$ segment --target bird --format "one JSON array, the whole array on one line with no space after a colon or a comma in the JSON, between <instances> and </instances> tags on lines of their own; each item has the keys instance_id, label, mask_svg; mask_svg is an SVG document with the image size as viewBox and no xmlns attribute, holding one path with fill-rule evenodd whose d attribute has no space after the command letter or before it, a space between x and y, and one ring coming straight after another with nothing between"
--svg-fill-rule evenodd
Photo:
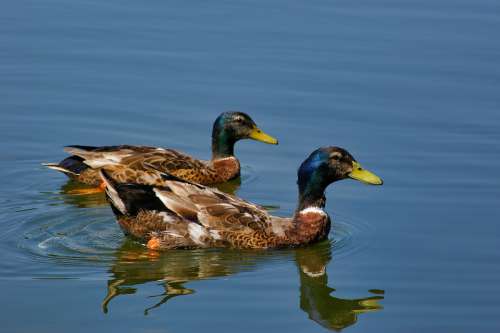
<instances>
[{"instance_id":1,"label":"bird","mask_svg":"<svg viewBox=\"0 0 500 333\"><path fill-rule=\"evenodd\" d=\"M272 216L262 207L216 189L184 180L162 171L163 184L159 186L116 182L104 168L99 171L104 183L106 195L119 225L126 235L137 240L152 250L207 248L227 248L262 249L304 246L327 238L331 223L328 213L324 210L326 201L325 189L333 182L348 178L354 179L367 184L383 185L382 179L362 167L346 149L331 146L320 148L311 153L298 169L298 205L292 217ZM151 165L146 167L155 168Z\"/></svg>"},{"instance_id":2,"label":"bird","mask_svg":"<svg viewBox=\"0 0 500 333\"><path fill-rule=\"evenodd\" d=\"M64 150L73 155L57 163L48 163L42 164L49 168L62 172L72 179L85 184L94 186L95 188L75 190L75 194L93 194L104 190L103 184L99 175L99 170L104 167L108 174L119 182L155 185L163 185L163 180L160 174L164 172L185 180L205 185L211 185L225 182L240 176L240 164L234 153L234 146L237 141L243 139L251 139L274 145L278 145L278 140L259 129L256 124L248 114L241 112L224 112L218 116L213 125L212 138L212 155L211 160L205 161L197 159L175 149L156 147L125 145L96 147L75 145L71 146L66 146ZM145 164L155 165L155 169L144 167Z\"/></svg>"}]
</instances>

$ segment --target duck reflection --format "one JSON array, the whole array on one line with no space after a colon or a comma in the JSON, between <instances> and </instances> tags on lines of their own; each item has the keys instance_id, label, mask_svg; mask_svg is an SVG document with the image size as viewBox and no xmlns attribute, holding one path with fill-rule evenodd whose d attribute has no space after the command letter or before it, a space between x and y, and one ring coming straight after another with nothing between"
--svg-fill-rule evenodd
<instances>
[{"instance_id":1,"label":"duck reflection","mask_svg":"<svg viewBox=\"0 0 500 333\"><path fill-rule=\"evenodd\" d=\"M67 204L81 208L90 208L102 206L107 204L107 201L104 192L100 193L96 193L85 195L74 194L83 189L90 188L89 186L70 180L68 180L65 184L60 187L60 193L62 194L61 198L65 204Z\"/></svg>"},{"instance_id":2,"label":"duck reflection","mask_svg":"<svg viewBox=\"0 0 500 333\"><path fill-rule=\"evenodd\" d=\"M356 299L344 299L335 297L330 294L336 290L328 286L327 266L331 259L331 242L326 241L311 247L292 250L274 251L240 251L222 250L170 251L162 253L152 252L139 247L130 241L126 241L122 247L117 251L115 263L110 267L111 278L108 282L107 294L102 303L102 309L106 314L109 310L111 302L116 296L134 294L140 285L148 282L157 281L163 281L163 291L159 296L159 301L144 310L145 315L174 297L193 294L194 290L184 286L184 282L227 276L247 270L252 270L271 261L293 257L298 268L300 283L300 308L307 314L309 318L325 328L333 330L340 330L356 323L360 313L383 309L378 302L384 296L378 295Z\"/></svg>"},{"instance_id":3,"label":"duck reflection","mask_svg":"<svg viewBox=\"0 0 500 333\"><path fill-rule=\"evenodd\" d=\"M382 309L378 301L384 298L380 295L357 299L343 299L334 297L329 295L336 290L328 286L328 276L326 272L326 267L331 259L330 242L324 242L314 247L302 248L296 250L296 261L300 277L300 308L308 314L309 318L327 329L340 330L357 322L357 318L358 314ZM380 290L376 293L383 294Z\"/></svg>"},{"instance_id":4,"label":"duck reflection","mask_svg":"<svg viewBox=\"0 0 500 333\"><path fill-rule=\"evenodd\" d=\"M87 194L81 194L82 190L93 188L92 187L69 179L65 184L61 186L60 191L64 203L81 208L90 208L108 205L104 192ZM241 178L240 177L224 183L214 185L213 186L226 193L235 194L241 184Z\"/></svg>"}]
</instances>

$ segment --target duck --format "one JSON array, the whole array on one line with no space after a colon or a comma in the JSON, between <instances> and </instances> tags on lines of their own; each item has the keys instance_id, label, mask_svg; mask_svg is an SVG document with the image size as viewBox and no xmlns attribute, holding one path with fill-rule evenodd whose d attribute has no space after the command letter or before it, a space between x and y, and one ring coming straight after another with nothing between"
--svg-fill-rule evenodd
<instances>
[{"instance_id":1,"label":"duck","mask_svg":"<svg viewBox=\"0 0 500 333\"><path fill-rule=\"evenodd\" d=\"M278 145L278 140L262 131L248 114L241 112L224 112L217 117L213 125L212 138L212 155L209 161L197 159L187 154L174 149L157 147L128 145L106 146L97 147L76 145L66 146L64 150L72 155L58 163L43 163L46 167L59 171L65 174L71 179L84 184L93 186L95 188L75 190L76 194L91 194L104 191L104 185L99 174L100 168L105 168L108 174L116 180L123 183L134 183L152 185L163 185L163 180L160 174L164 172L179 178L204 185L209 185L222 183L240 177L240 163L234 153L234 147L236 142L243 139L251 139L269 144ZM145 164L153 165L154 169L145 167Z\"/></svg>"},{"instance_id":2,"label":"duck","mask_svg":"<svg viewBox=\"0 0 500 333\"><path fill-rule=\"evenodd\" d=\"M331 220L325 209L326 200L325 191L330 183L349 178L373 185L383 185L382 179L373 173L363 168L346 149L332 146L319 148L310 154L298 169L298 201L296 210L291 217L273 216L264 208L233 195L224 193L216 189L184 180L164 172L160 172L164 183L160 186L116 182L106 169L100 169L100 175L105 185L105 193L120 227L126 235L140 242L152 250L212 248L266 249L303 246L326 239L330 230ZM146 165L152 169L156 166Z\"/></svg>"}]
</instances>

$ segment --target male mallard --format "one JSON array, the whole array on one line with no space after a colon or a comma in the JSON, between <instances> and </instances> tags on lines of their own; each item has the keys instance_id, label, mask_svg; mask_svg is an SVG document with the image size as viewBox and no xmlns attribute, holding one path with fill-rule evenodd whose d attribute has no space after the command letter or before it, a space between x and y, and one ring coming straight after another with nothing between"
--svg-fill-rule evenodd
<instances>
[{"instance_id":1,"label":"male mallard","mask_svg":"<svg viewBox=\"0 0 500 333\"><path fill-rule=\"evenodd\" d=\"M136 184L120 184L113 180L105 170L100 171L106 187L106 193L119 224L125 233L146 243L149 248L156 249L211 247L256 248L274 248L304 245L321 240L327 237L330 227L330 218L323 209L325 205L325 189L332 182L347 178L355 179L368 184L381 185L383 180L361 167L347 150L336 147L318 148L303 162L298 171L299 196L297 208L292 218L285 218L269 215L265 209L236 197L211 188L188 182L167 174L162 174L164 181L161 187Z\"/></svg>"},{"instance_id":2,"label":"male mallard","mask_svg":"<svg viewBox=\"0 0 500 333\"><path fill-rule=\"evenodd\" d=\"M44 164L49 168L61 171L74 180L87 184L102 187L101 179L98 172L100 168L105 168L110 176L120 182L160 185L164 184L159 172L164 172L185 180L207 185L224 182L239 176L240 172L240 163L234 155L234 145L239 140L248 138L271 144L278 144L277 140L261 131L254 122L247 114L240 112L224 112L214 121L212 136L212 159L208 161L202 161L172 149L142 146L133 146L129 145L94 147L82 146L67 146L65 150L73 155L58 163ZM145 164L153 165L156 170L145 167ZM89 194L100 190L96 189L95 191L81 191Z\"/></svg>"}]
</instances>

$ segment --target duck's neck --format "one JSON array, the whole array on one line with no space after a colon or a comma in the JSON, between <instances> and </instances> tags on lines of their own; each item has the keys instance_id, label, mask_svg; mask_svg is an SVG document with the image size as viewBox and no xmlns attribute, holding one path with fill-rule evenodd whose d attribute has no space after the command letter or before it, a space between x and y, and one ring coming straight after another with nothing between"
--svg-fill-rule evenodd
<instances>
[{"instance_id":1,"label":"duck's neck","mask_svg":"<svg viewBox=\"0 0 500 333\"><path fill-rule=\"evenodd\" d=\"M325 184L321 181L309 181L301 184L299 181L299 196L298 201L297 212L305 209L311 207L317 207L322 208L325 206L326 200L325 194L324 194L327 184Z\"/></svg>"},{"instance_id":2,"label":"duck's neck","mask_svg":"<svg viewBox=\"0 0 500 333\"><path fill-rule=\"evenodd\" d=\"M307 244L327 238L330 228L330 219L328 215L323 209L325 201L324 196L321 198L318 197L314 200L307 200L302 203L299 203L299 207L296 212L293 219L294 223L294 227L290 230L289 234L294 244L302 245Z\"/></svg>"},{"instance_id":3,"label":"duck's neck","mask_svg":"<svg viewBox=\"0 0 500 333\"><path fill-rule=\"evenodd\" d=\"M234 156L234 147L236 140L233 135L224 129L214 125L212 136L212 160L215 160Z\"/></svg>"},{"instance_id":4,"label":"duck's neck","mask_svg":"<svg viewBox=\"0 0 500 333\"><path fill-rule=\"evenodd\" d=\"M323 209L325 205L325 190L329 183L324 176L324 172L316 169L308 170L306 165L299 170L298 179L299 195L297 209L293 217L294 225L292 236L293 242L297 244L306 244L326 238L330 228L330 219L328 215Z\"/></svg>"},{"instance_id":5,"label":"duck's neck","mask_svg":"<svg viewBox=\"0 0 500 333\"><path fill-rule=\"evenodd\" d=\"M323 193L323 196L303 198L299 197L299 203L297 207L297 211L299 211L312 207L325 208L326 198Z\"/></svg>"}]
</instances>

